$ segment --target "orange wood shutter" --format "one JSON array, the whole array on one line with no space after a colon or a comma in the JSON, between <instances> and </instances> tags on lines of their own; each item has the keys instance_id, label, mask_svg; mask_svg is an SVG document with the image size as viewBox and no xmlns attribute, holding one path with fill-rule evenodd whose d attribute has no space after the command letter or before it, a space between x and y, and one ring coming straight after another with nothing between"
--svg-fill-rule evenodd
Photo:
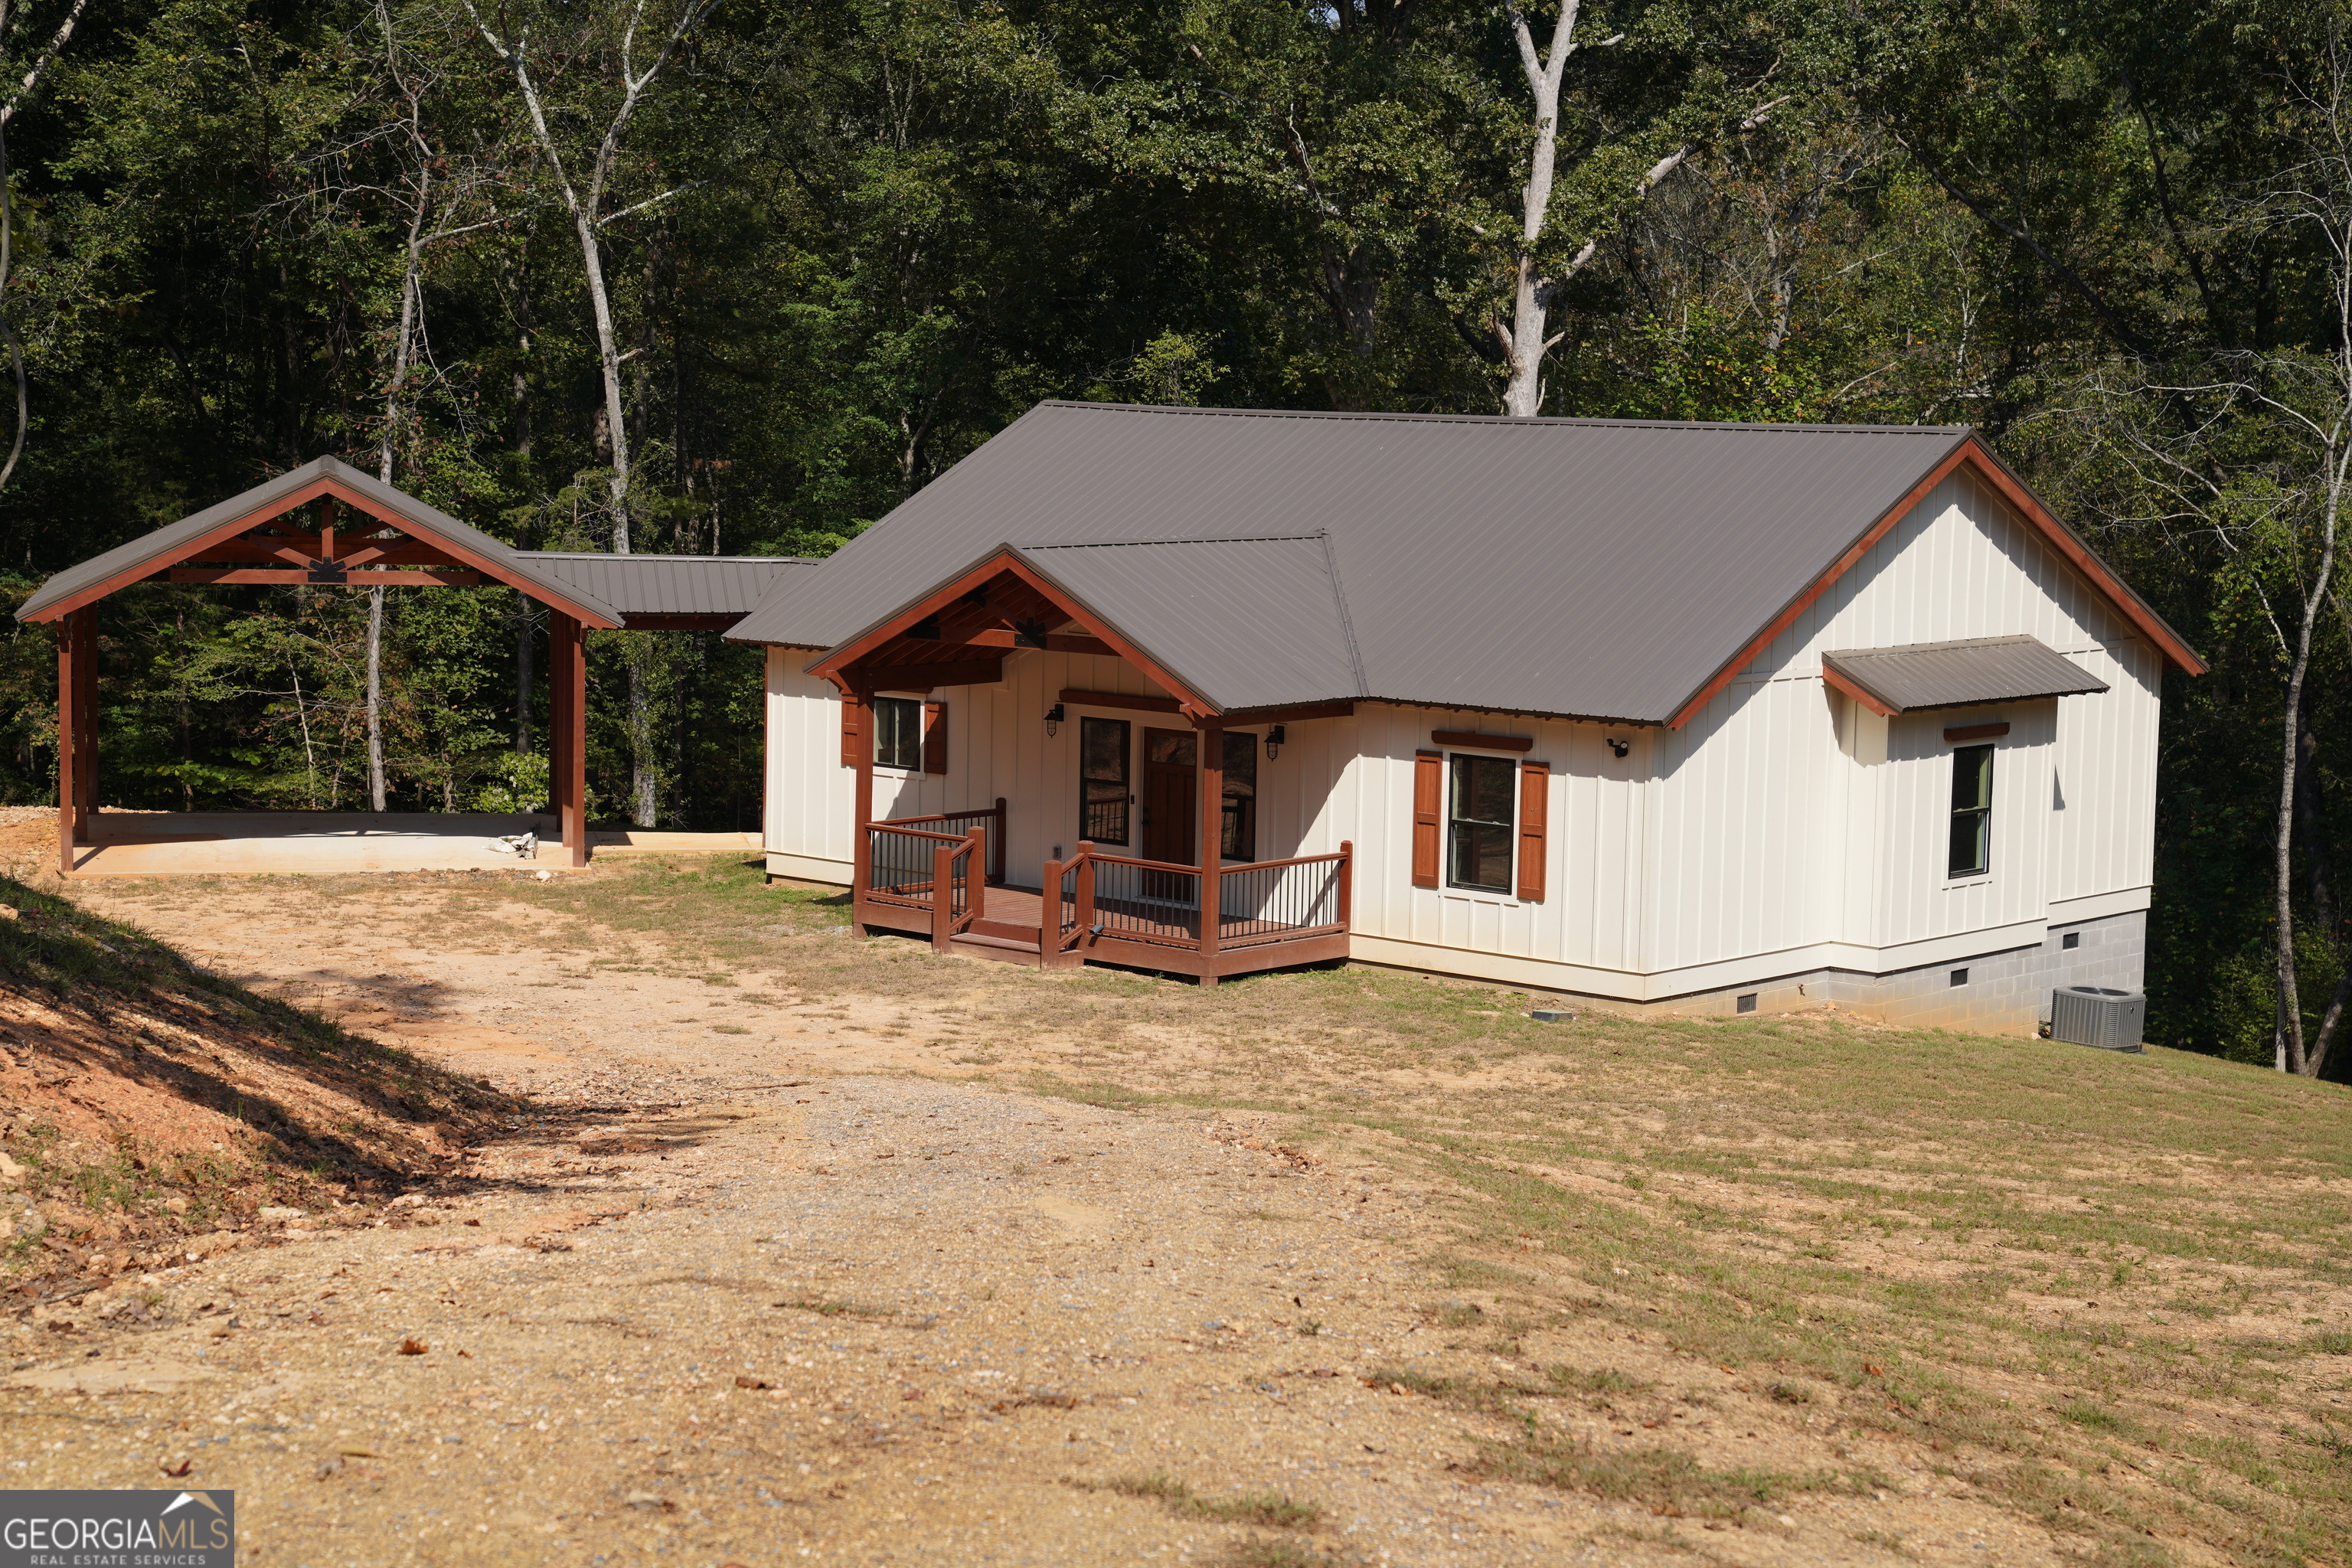
<instances>
[{"instance_id":1,"label":"orange wood shutter","mask_svg":"<svg viewBox=\"0 0 2352 1568\"><path fill-rule=\"evenodd\" d=\"M854 768L859 764L861 738L864 731L864 709L858 699L853 696L844 696L841 704L841 765Z\"/></svg>"},{"instance_id":2,"label":"orange wood shutter","mask_svg":"<svg viewBox=\"0 0 2352 1568\"><path fill-rule=\"evenodd\" d=\"M1530 762L1521 763L1517 896L1521 901L1543 901L1546 891L1548 790L1549 770L1547 763Z\"/></svg>"},{"instance_id":3,"label":"orange wood shutter","mask_svg":"<svg viewBox=\"0 0 2352 1568\"><path fill-rule=\"evenodd\" d=\"M1414 767L1412 871L1412 886L1423 888L1438 888L1440 880L1441 823L1440 818L1443 791L1442 753L1433 751L1416 751Z\"/></svg>"},{"instance_id":4,"label":"orange wood shutter","mask_svg":"<svg viewBox=\"0 0 2352 1568\"><path fill-rule=\"evenodd\" d=\"M927 774L945 774L948 771L948 737L944 704L936 700L927 700L923 705L922 755L922 771Z\"/></svg>"}]
</instances>

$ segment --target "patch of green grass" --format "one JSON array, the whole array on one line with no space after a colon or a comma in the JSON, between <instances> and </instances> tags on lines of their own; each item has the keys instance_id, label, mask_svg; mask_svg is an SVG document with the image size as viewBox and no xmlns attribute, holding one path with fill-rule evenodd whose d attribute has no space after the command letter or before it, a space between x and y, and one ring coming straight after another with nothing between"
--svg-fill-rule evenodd
<instances>
[{"instance_id":1,"label":"patch of green grass","mask_svg":"<svg viewBox=\"0 0 2352 1568\"><path fill-rule=\"evenodd\" d=\"M808 1311L824 1317L845 1316L866 1319L887 1318L893 1315L888 1309L866 1306L844 1300L796 1298L772 1303L775 1309Z\"/></svg>"},{"instance_id":2,"label":"patch of green grass","mask_svg":"<svg viewBox=\"0 0 2352 1568\"><path fill-rule=\"evenodd\" d=\"M1216 1560L1221 1568L1348 1568L1354 1560L1285 1537L1251 1537L1228 1546Z\"/></svg>"},{"instance_id":3,"label":"patch of green grass","mask_svg":"<svg viewBox=\"0 0 2352 1568\"><path fill-rule=\"evenodd\" d=\"M1309 1529L1322 1520L1326 1511L1318 1505L1304 1503L1275 1492L1247 1493L1221 1498L1202 1498L1183 1482L1161 1471L1142 1476L1115 1479L1105 1482L1070 1482L1080 1489L1109 1491L1132 1498L1158 1501L1180 1516L1285 1530Z\"/></svg>"},{"instance_id":4,"label":"patch of green grass","mask_svg":"<svg viewBox=\"0 0 2352 1568\"><path fill-rule=\"evenodd\" d=\"M1667 1513L1727 1520L1788 1494L1829 1489L1866 1490L1863 1479L1833 1474L1800 1476L1753 1468L1709 1469L1686 1451L1660 1447L1619 1450L1603 1449L1585 1442L1538 1433L1523 1443L1488 1445L1475 1464L1483 1474L1561 1489L1581 1491L1610 1500L1638 1502Z\"/></svg>"}]
</instances>

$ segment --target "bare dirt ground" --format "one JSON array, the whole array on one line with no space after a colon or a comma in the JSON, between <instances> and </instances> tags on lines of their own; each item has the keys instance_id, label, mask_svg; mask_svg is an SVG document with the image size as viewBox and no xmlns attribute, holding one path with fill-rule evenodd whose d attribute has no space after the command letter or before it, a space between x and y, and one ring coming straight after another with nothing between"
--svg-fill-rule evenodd
<instances>
[{"instance_id":1,"label":"bare dirt ground","mask_svg":"<svg viewBox=\"0 0 2352 1568\"><path fill-rule=\"evenodd\" d=\"M824 900L723 871L635 869L552 890L476 877L72 884L79 904L159 936L218 976L449 1070L431 1117L306 1102L280 1123L339 1122L373 1162L269 1174L194 1242L109 1242L140 1202L50 1208L44 1297L0 1330L0 1485L233 1487L250 1563L1832 1563L2340 1562L2344 1452L2323 1436L2347 1391L2342 1225L2341 1099L2311 1108L2304 1232L2279 1223L2251 1253L2148 1246L2150 1218L2116 1213L2116 1185L2245 1226L2229 1125L2168 1149L2163 1171L2122 1169L2133 1152L2008 1127L2034 1153L1958 1181L1956 1129L1856 1094L1823 1107L1812 1063L1895 1054L1916 1038L1818 1019L1796 1034L1704 1031L1697 1050L1756 1045L1721 1082L1662 1025L1597 1021L1566 1049L1494 993L1331 974L1202 991L1130 977L1041 975L842 935ZM19 1048L81 1028L69 990L0 998ZM2043 1260L1988 1268L2003 1227L2048 1233ZM1672 1101L1616 1093L1629 1041ZM2203 1078L2181 1078L2179 1110L2238 1112ZM2023 1056L2022 1076L2076 1072L2075 1058ZM2183 1382L2179 1358L2255 1370ZM81 1088L139 1074L87 1058ZM1808 1104L1804 1130L1769 1122L1790 1095ZM2305 1325L2278 1339L2277 1289Z\"/></svg>"}]
</instances>

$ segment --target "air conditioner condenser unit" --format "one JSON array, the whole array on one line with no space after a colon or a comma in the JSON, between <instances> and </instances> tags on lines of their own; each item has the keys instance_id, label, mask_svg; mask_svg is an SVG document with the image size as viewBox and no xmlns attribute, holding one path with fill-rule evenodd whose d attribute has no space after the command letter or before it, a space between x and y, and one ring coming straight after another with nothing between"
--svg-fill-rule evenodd
<instances>
[{"instance_id":1,"label":"air conditioner condenser unit","mask_svg":"<svg viewBox=\"0 0 2352 1568\"><path fill-rule=\"evenodd\" d=\"M2122 1052L2140 1053L2146 1007L2145 993L2084 985L2058 988L2053 994L2050 1037L2057 1040Z\"/></svg>"}]
</instances>

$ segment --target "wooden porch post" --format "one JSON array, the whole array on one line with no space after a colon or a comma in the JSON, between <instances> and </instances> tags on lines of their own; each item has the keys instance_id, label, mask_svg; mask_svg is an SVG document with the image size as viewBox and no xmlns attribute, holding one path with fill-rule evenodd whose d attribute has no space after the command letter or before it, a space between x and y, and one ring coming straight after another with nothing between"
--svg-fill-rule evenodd
<instances>
[{"instance_id":1,"label":"wooden porch post","mask_svg":"<svg viewBox=\"0 0 2352 1568\"><path fill-rule=\"evenodd\" d=\"M872 819L874 738L871 728L871 690L869 679L861 671L854 678L852 693L845 698L844 725L854 726L854 756L855 774L853 842L853 934L860 937L869 934L862 916L862 905L870 883L871 842L866 825Z\"/></svg>"},{"instance_id":2,"label":"wooden porch post","mask_svg":"<svg viewBox=\"0 0 2352 1568\"><path fill-rule=\"evenodd\" d=\"M1221 725L1202 723L1198 730L1201 756L1201 784L1199 950L1202 959L1202 986L1214 986L1221 899L1222 838L1223 784L1223 749L1224 731Z\"/></svg>"},{"instance_id":3,"label":"wooden porch post","mask_svg":"<svg viewBox=\"0 0 2352 1568\"><path fill-rule=\"evenodd\" d=\"M576 619L561 612L550 612L550 671L554 735L551 736L551 788L559 806L562 837L570 865L578 868L588 864L588 831L584 795L584 629Z\"/></svg>"}]
</instances>

